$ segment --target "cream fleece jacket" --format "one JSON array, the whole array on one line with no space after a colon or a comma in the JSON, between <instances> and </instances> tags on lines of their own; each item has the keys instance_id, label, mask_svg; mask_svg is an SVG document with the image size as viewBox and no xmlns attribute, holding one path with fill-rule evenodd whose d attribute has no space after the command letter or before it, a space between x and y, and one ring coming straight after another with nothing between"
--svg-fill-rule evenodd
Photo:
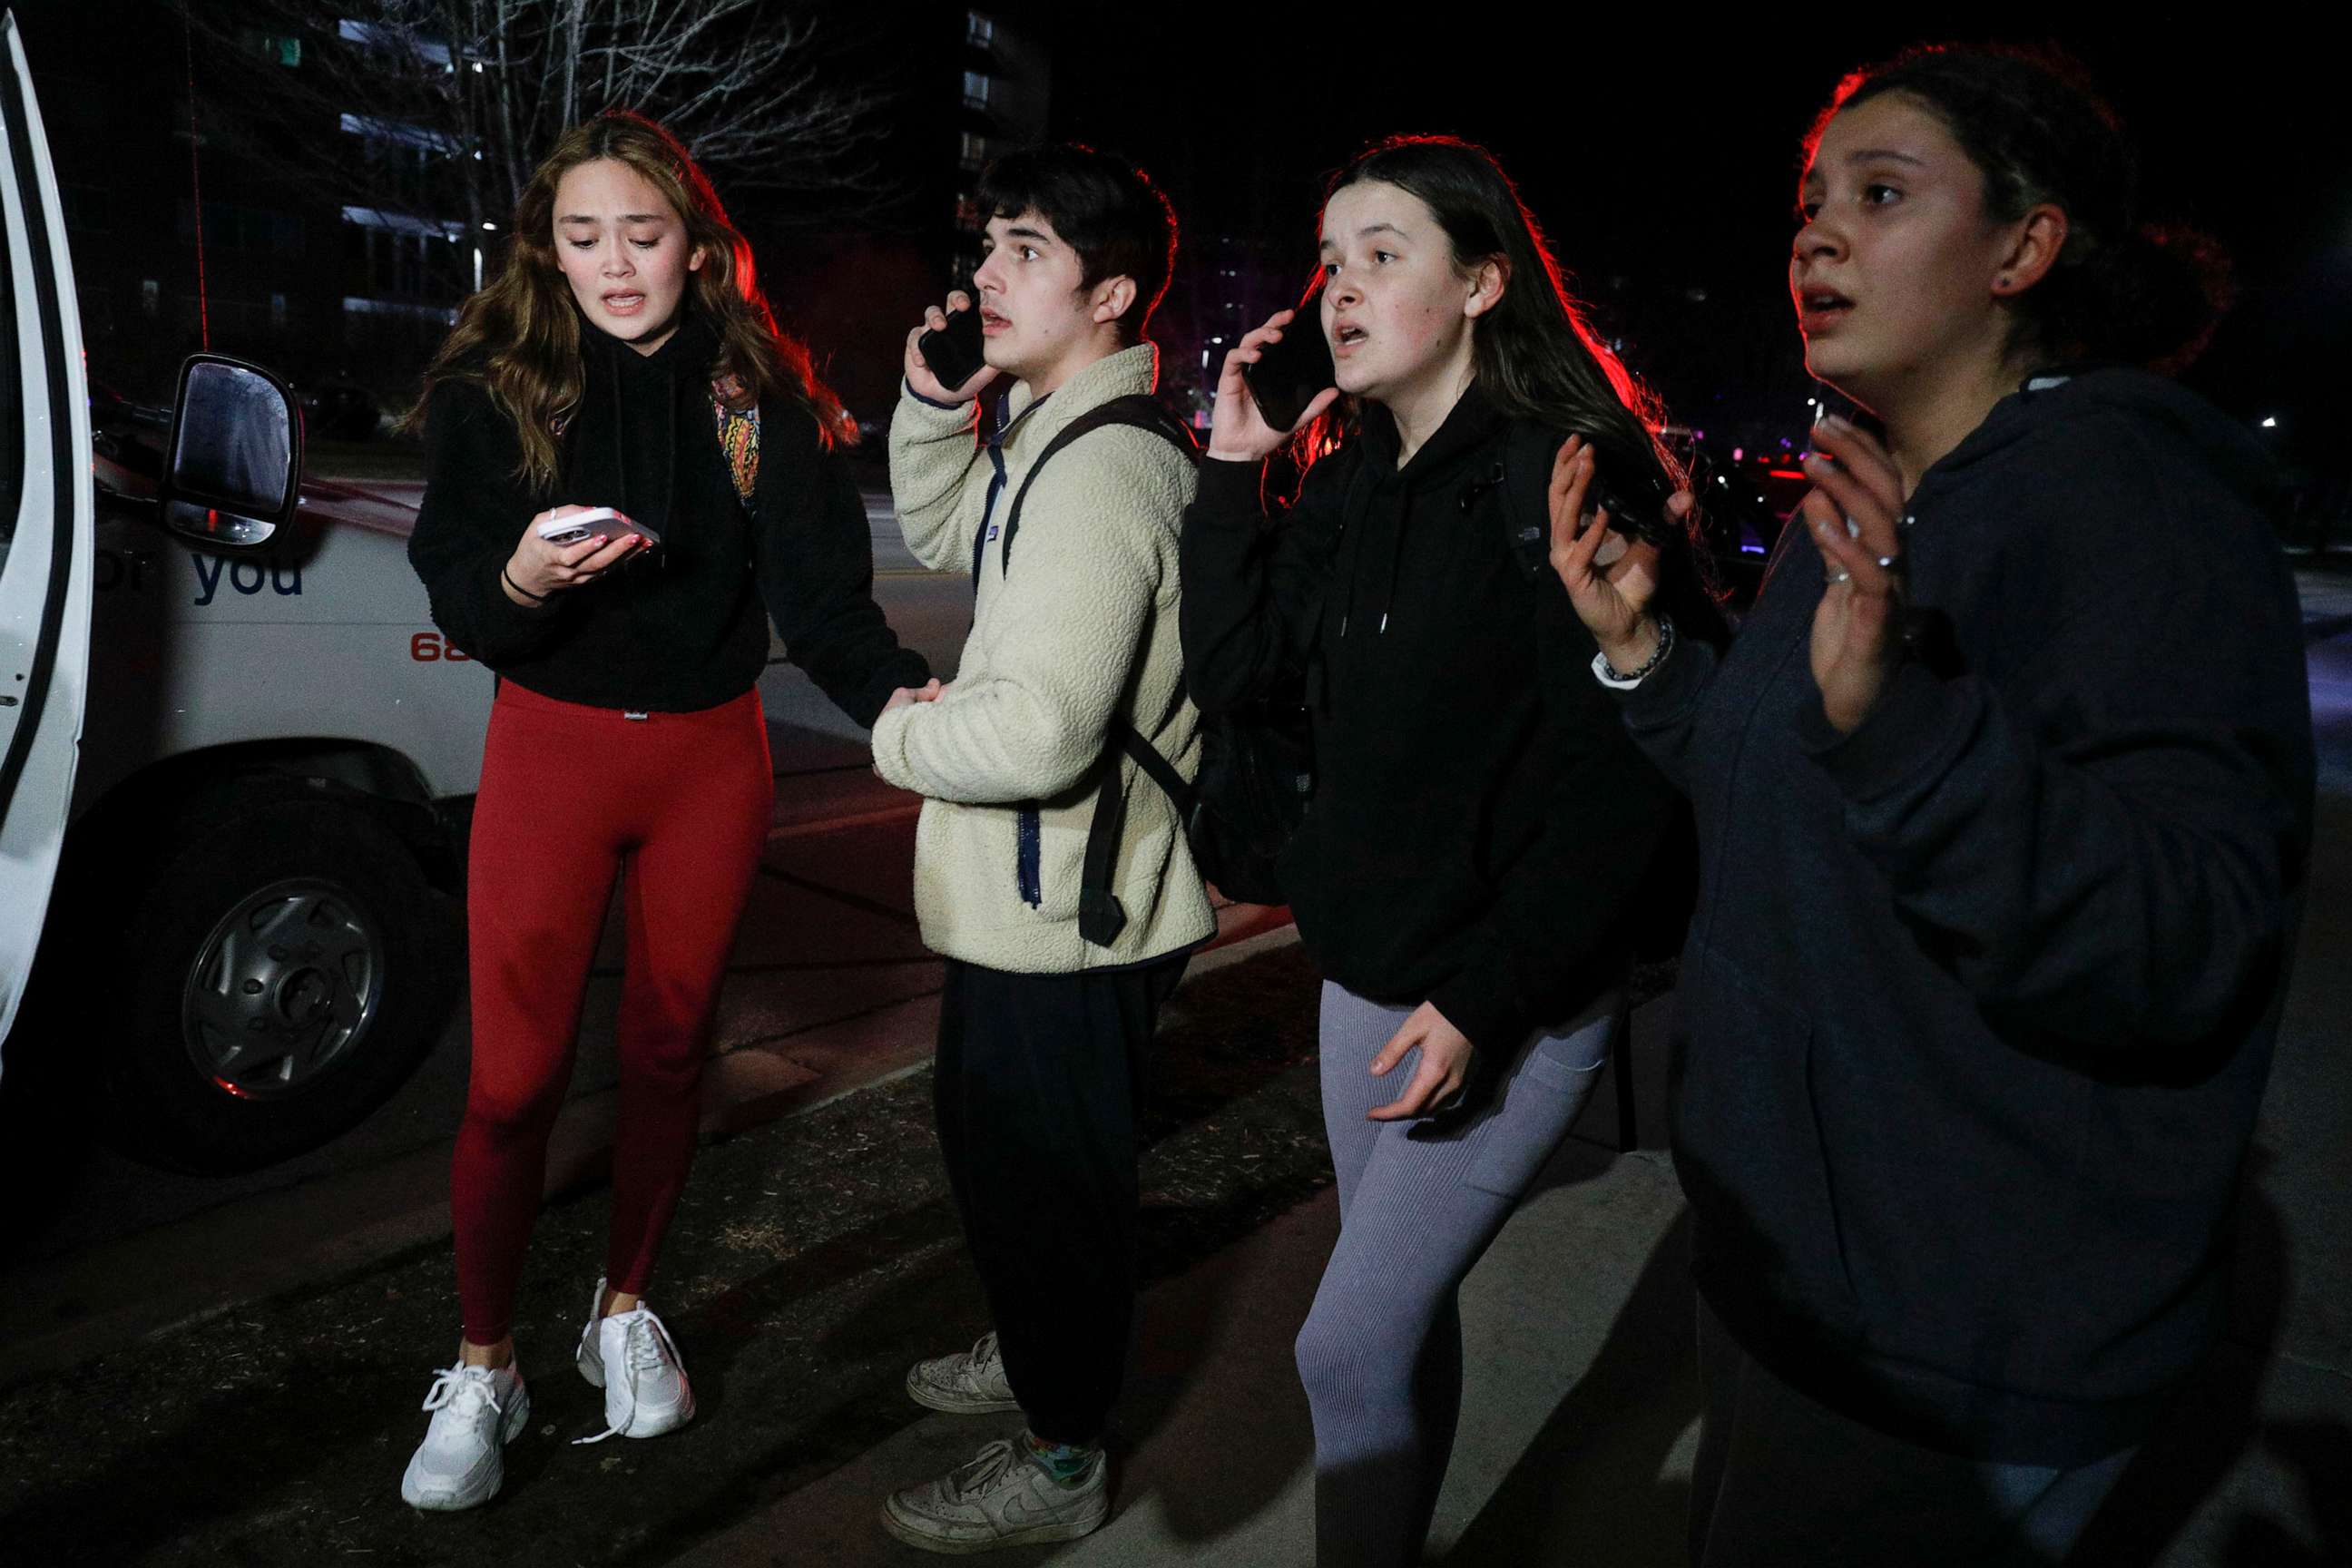
<instances>
[{"instance_id":1,"label":"cream fleece jacket","mask_svg":"<svg viewBox=\"0 0 2352 1568\"><path fill-rule=\"evenodd\" d=\"M1055 973L1134 963L1199 943L1214 932L1214 918L1171 803L1131 761L1119 759L1127 811L1111 883L1129 921L1111 947L1086 943L1076 927L1084 849L1097 799L1092 772L1115 715L1124 717L1189 780L1199 767L1198 714L1184 694L1178 627L1180 521L1196 485L1192 465L1159 435L1120 426L1094 431L1055 457L1024 500L1011 571L1003 571L1002 526L1031 466L1058 431L1092 406L1155 386L1156 349L1145 342L1095 362L1035 406L1025 385L1012 391L1013 421L1002 448L1007 475L983 553L972 626L955 679L940 700L886 710L872 730L876 768L887 781L927 796L918 826L914 896L925 945L944 955L1008 972ZM976 439L976 405L944 410L904 394L895 413L888 444L893 494L910 552L933 571L968 570L993 468ZM1021 818L1036 811L1039 902L1024 898L1019 875Z\"/></svg>"}]
</instances>

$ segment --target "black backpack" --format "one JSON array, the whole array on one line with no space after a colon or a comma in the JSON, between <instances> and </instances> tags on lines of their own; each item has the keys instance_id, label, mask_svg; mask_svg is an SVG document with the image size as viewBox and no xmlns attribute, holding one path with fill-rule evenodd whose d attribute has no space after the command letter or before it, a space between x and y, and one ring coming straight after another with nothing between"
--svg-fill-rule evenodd
<instances>
[{"instance_id":1,"label":"black backpack","mask_svg":"<svg viewBox=\"0 0 2352 1568\"><path fill-rule=\"evenodd\" d=\"M1111 889L1111 877L1123 824L1124 793L1119 786L1118 758L1131 758L1176 806L1196 868L1226 897L1254 902L1280 902L1273 861L1303 814L1312 783L1303 705L1267 703L1257 710L1202 719L1200 775L1192 784L1125 719L1116 719L1093 772L1100 780L1084 857L1079 916L1081 937L1097 947L1114 943L1128 918ZM1058 432L1027 470L1012 501L1002 530L1000 573L1008 572L1023 502L1038 472L1062 449L1094 431L1117 425L1158 434L1196 463L1199 447L1191 430L1151 396L1138 394L1113 399L1086 412ZM985 538L984 529L974 543L973 568L976 585Z\"/></svg>"}]
</instances>

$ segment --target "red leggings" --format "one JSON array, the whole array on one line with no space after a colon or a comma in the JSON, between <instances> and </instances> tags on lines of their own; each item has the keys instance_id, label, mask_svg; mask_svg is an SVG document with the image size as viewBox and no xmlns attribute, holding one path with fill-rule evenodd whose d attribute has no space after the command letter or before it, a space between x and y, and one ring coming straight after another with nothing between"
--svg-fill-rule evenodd
<instances>
[{"instance_id":1,"label":"red leggings","mask_svg":"<svg viewBox=\"0 0 2352 1568\"><path fill-rule=\"evenodd\" d=\"M491 718L471 838L468 896L473 1055L467 1104L451 1172L457 1268L466 1338L487 1346L508 1336L528 1237L541 1199L548 1140L568 1087L584 987L616 873L625 873L626 956L618 1019L619 1098L606 1269L611 1289L640 1293L685 1182L698 1133L700 1072L727 958L769 828L773 778L757 691L709 710L638 717L544 697L502 681Z\"/></svg>"}]
</instances>

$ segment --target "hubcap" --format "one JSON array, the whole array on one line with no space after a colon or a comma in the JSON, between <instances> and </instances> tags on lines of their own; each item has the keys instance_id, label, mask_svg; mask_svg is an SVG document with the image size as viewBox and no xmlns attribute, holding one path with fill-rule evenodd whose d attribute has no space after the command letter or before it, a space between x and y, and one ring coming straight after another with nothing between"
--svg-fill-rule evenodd
<instances>
[{"instance_id":1,"label":"hubcap","mask_svg":"<svg viewBox=\"0 0 2352 1568\"><path fill-rule=\"evenodd\" d=\"M269 885L245 897L218 922L198 951L184 990L182 1015L184 1043L194 1066L223 1092L240 1099L269 1099L296 1091L353 1056L379 1008L386 963L383 934L378 923L344 888L318 879L294 879Z\"/></svg>"}]
</instances>

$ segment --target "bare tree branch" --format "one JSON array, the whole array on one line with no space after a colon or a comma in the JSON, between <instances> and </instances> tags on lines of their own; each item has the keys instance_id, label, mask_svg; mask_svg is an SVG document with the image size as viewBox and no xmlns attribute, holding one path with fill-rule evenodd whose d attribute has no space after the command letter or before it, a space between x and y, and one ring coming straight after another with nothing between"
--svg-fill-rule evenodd
<instances>
[{"instance_id":1,"label":"bare tree branch","mask_svg":"<svg viewBox=\"0 0 2352 1568\"><path fill-rule=\"evenodd\" d=\"M815 23L777 0L351 0L325 14L310 0L178 1L196 37L209 46L208 77L223 94L252 110L239 150L305 179L331 179L356 205L468 227L510 208L535 163L568 123L606 108L627 108L663 121L729 190L763 189L818 198L835 213L877 205L898 193L877 168L888 95L827 72L827 45ZM263 65L249 40L256 26L306 39L304 69L293 73ZM341 134L290 146L279 129L290 118L341 125Z\"/></svg>"}]
</instances>

